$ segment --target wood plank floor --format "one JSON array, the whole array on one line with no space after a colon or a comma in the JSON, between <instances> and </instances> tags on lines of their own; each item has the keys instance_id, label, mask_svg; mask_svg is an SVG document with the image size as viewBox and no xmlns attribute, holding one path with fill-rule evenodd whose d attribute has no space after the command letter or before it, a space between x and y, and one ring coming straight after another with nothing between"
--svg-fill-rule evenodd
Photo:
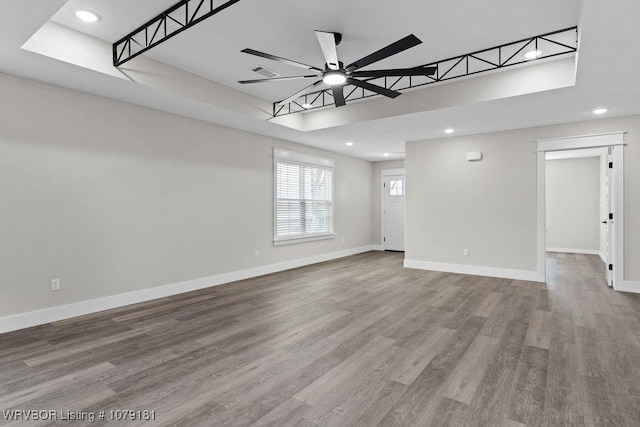
<instances>
[{"instance_id":1,"label":"wood plank floor","mask_svg":"<svg viewBox=\"0 0 640 427\"><path fill-rule=\"evenodd\" d=\"M127 422L136 425L297 426L320 425L485 426L640 425L640 296L611 291L604 283L602 262L596 256L557 254L548 256L549 284L402 269L402 254L374 252L111 311L0 335L0 410L50 410L96 413L102 410L155 410L155 422ZM75 422L74 425L108 425L108 420Z\"/></svg>"}]
</instances>

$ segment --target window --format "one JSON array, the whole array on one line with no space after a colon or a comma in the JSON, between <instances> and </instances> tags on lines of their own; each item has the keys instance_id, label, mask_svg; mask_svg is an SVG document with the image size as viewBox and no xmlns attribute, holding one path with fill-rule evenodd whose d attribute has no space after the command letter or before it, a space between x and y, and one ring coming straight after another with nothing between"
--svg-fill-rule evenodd
<instances>
[{"instance_id":1,"label":"window","mask_svg":"<svg viewBox=\"0 0 640 427\"><path fill-rule=\"evenodd\" d=\"M402 180L391 180L390 183L390 195L393 196L403 196L404 194L404 181Z\"/></svg>"},{"instance_id":2,"label":"window","mask_svg":"<svg viewBox=\"0 0 640 427\"><path fill-rule=\"evenodd\" d=\"M274 244L294 243L298 241L333 237L333 161L315 156L278 149L274 149L275 195L275 217Z\"/></svg>"}]
</instances>

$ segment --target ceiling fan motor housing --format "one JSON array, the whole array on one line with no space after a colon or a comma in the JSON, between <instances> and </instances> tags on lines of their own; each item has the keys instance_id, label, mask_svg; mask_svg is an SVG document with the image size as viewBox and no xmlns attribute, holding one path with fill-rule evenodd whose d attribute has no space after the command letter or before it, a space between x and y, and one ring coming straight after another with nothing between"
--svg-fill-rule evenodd
<instances>
[{"instance_id":1,"label":"ceiling fan motor housing","mask_svg":"<svg viewBox=\"0 0 640 427\"><path fill-rule=\"evenodd\" d=\"M344 71L344 65L342 61L339 61L338 66L338 70L343 71ZM325 63L325 72L331 71L332 70L327 63L326 65ZM335 71L334 69L333 71Z\"/></svg>"}]
</instances>

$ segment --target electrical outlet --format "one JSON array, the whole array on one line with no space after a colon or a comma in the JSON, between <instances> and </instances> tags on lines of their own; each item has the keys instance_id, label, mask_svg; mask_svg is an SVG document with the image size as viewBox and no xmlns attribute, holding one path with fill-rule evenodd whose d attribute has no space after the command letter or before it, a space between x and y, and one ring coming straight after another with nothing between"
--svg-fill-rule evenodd
<instances>
[{"instance_id":1,"label":"electrical outlet","mask_svg":"<svg viewBox=\"0 0 640 427\"><path fill-rule=\"evenodd\" d=\"M466 247L463 251L463 255L466 257L470 256L469 255L469 249L467 248Z\"/></svg>"},{"instance_id":2,"label":"electrical outlet","mask_svg":"<svg viewBox=\"0 0 640 427\"><path fill-rule=\"evenodd\" d=\"M52 280L51 281L51 291L54 292L59 291L60 289L60 279L54 279Z\"/></svg>"},{"instance_id":3,"label":"electrical outlet","mask_svg":"<svg viewBox=\"0 0 640 427\"><path fill-rule=\"evenodd\" d=\"M254 253L254 258L259 258L260 254L258 250L257 249Z\"/></svg>"}]
</instances>

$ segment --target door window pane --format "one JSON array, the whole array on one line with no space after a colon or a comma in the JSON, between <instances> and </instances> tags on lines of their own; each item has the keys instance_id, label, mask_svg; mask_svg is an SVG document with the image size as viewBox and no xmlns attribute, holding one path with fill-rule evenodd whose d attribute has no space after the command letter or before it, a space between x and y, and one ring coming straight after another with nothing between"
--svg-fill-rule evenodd
<instances>
[{"instance_id":1,"label":"door window pane","mask_svg":"<svg viewBox=\"0 0 640 427\"><path fill-rule=\"evenodd\" d=\"M404 181L402 180L391 180L390 183L390 195L393 196L401 196L405 195Z\"/></svg>"}]
</instances>

